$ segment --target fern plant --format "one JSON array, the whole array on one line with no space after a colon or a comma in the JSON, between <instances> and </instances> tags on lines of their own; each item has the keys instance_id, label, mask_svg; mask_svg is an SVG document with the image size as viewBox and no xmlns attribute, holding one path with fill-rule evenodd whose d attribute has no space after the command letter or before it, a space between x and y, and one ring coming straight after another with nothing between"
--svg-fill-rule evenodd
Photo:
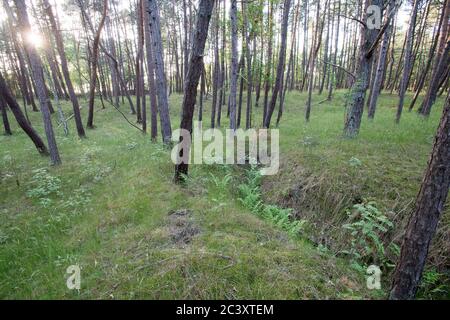
<instances>
[{"instance_id":1,"label":"fern plant","mask_svg":"<svg viewBox=\"0 0 450 320\"><path fill-rule=\"evenodd\" d=\"M294 236L298 235L306 223L306 220L296 220L293 218L291 209L286 209L273 205L264 204L262 200L260 188L261 176L258 170L254 167L253 167L247 171L246 183L242 184L238 187L240 195L239 201L254 214L264 219L269 221L280 228L288 232L289 235Z\"/></svg>"},{"instance_id":2,"label":"fern plant","mask_svg":"<svg viewBox=\"0 0 450 320\"><path fill-rule=\"evenodd\" d=\"M352 210L347 211L347 214L354 222L343 225L343 228L347 230L350 236L350 247L348 250L344 250L343 253L349 254L352 258L356 266L363 268L359 263L365 263L373 260L383 266L388 264L386 257L386 249L380 237L394 227L393 223L378 209L375 202L366 202L364 203L354 205Z\"/></svg>"}]
</instances>

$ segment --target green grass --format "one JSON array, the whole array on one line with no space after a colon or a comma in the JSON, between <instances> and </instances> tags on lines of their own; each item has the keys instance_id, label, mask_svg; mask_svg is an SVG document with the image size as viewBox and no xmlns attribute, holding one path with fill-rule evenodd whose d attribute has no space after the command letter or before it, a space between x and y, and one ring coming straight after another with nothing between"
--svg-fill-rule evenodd
<instances>
[{"instance_id":1,"label":"green grass","mask_svg":"<svg viewBox=\"0 0 450 320\"><path fill-rule=\"evenodd\" d=\"M70 135L65 138L62 127L55 129L63 163L61 167L50 167L48 159L39 156L31 142L17 127L10 115L14 136L0 136L0 298L53 299L111 299L115 298L172 299L289 299L374 298L382 296L386 292L367 292L365 277L351 268L349 260L318 249L305 239L293 237L272 223L253 214L240 202L237 187L241 181L241 171L219 166L192 166L189 180L185 186L174 185L170 150L134 129L110 105L103 111L98 101L94 121L97 129L87 131L88 139L77 139L73 119L70 124ZM288 93L285 114L281 126L282 170L278 176L263 180L263 196L270 202L277 202L305 175L319 177L326 173L332 178L322 191L332 188L338 194L354 181L360 197L378 198L386 208L396 201L396 193L401 192L400 204L391 207L398 210L415 195L424 168L439 114L437 107L429 121L420 121L415 114L405 113L401 125L397 127L393 124L392 97L382 96L375 123L364 122L360 137L354 140L342 140L343 107L341 91L334 102L314 107L310 124L303 121L304 94ZM169 214L172 210L189 209L192 213L188 220L199 231L188 244L174 241L173 232L179 227ZM66 286L66 268L73 263L81 266L81 291L69 291ZM179 124L181 96L173 95L170 102L173 128ZM324 202L310 207L322 215L321 209L334 202L316 196L316 202ZM42 133L40 113L31 113L32 124ZM33 182L37 169L44 169L45 185ZM348 167L351 156L362 160L361 168ZM254 120L259 124L261 117L261 108L255 108ZM229 173L233 179L226 183L216 183ZM63 109L70 115L70 106L66 102ZM204 119L209 119L209 111L206 107ZM47 195L43 191L56 190Z\"/></svg>"},{"instance_id":2,"label":"green grass","mask_svg":"<svg viewBox=\"0 0 450 320\"><path fill-rule=\"evenodd\" d=\"M345 92L338 92L333 101L314 106L309 124L303 120L306 96L297 92L287 96L285 116L281 124L281 154L282 160L280 174L265 179L263 188L266 201L294 209L297 217L309 221L310 230L308 237L315 242L333 248L335 252L348 249L349 234L342 228L343 224L350 222L346 213L353 205L366 201L375 201L378 207L395 225L391 231L381 237L387 248L391 244L400 245L401 236L410 214L424 173L442 112L443 99L438 100L429 119L420 118L416 112L404 111L399 126L394 122L398 97L394 95L384 94L380 97L378 108L374 121L369 121L365 112L359 136L354 139L343 139ZM442 272L439 282L445 282L450 291L450 244L448 240L450 225L450 211L447 206L430 252L427 269L431 272L436 268ZM398 257L392 250L388 250L388 256L394 263ZM314 96L315 101L321 101L324 97ZM385 275L389 275L393 268L384 271ZM408 96L405 105L409 106L410 96ZM389 285L389 277L385 278L386 284ZM366 263L378 262L374 256L374 260ZM448 292L442 296L448 296Z\"/></svg>"}]
</instances>

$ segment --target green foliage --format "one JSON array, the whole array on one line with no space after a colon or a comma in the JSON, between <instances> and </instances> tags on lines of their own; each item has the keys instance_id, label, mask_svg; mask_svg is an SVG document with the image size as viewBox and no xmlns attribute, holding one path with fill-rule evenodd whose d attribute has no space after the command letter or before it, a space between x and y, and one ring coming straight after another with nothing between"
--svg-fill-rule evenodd
<instances>
[{"instance_id":1,"label":"green foliage","mask_svg":"<svg viewBox=\"0 0 450 320\"><path fill-rule=\"evenodd\" d=\"M435 268L430 268L432 269L425 270L423 274L421 283L419 288L418 295L417 295L419 299L428 299L439 298L446 299L450 298L450 279L448 274L439 273Z\"/></svg>"},{"instance_id":2,"label":"green foliage","mask_svg":"<svg viewBox=\"0 0 450 320\"><path fill-rule=\"evenodd\" d=\"M353 210L348 210L347 213L351 222L342 226L347 230L350 240L350 248L342 252L348 254L352 257L355 265L370 263L375 263L384 266L391 266L386 258L386 249L381 239L381 237L394 227L393 223L377 208L377 204L372 201L354 205ZM362 265L362 269L366 268Z\"/></svg>"},{"instance_id":3,"label":"green foliage","mask_svg":"<svg viewBox=\"0 0 450 320\"><path fill-rule=\"evenodd\" d=\"M269 221L280 228L288 232L289 235L294 236L298 236L306 224L306 220L295 220L292 216L292 209L285 209L278 206L264 204L261 198L260 184L261 182L261 176L257 167L253 166L247 172L247 176L244 184L239 185L240 200L243 205L253 213Z\"/></svg>"},{"instance_id":4,"label":"green foliage","mask_svg":"<svg viewBox=\"0 0 450 320\"><path fill-rule=\"evenodd\" d=\"M357 167L361 166L362 165L362 161L355 157L352 157L349 161L350 166Z\"/></svg>"},{"instance_id":5,"label":"green foliage","mask_svg":"<svg viewBox=\"0 0 450 320\"><path fill-rule=\"evenodd\" d=\"M232 176L230 173L228 173L224 176L222 178L218 178L217 176L212 173L210 173L210 176L214 184L218 189L222 191L226 191L227 188L233 177Z\"/></svg>"},{"instance_id":6,"label":"green foliage","mask_svg":"<svg viewBox=\"0 0 450 320\"><path fill-rule=\"evenodd\" d=\"M49 207L52 203L52 197L62 197L61 186L61 180L57 177L55 177L48 173L48 170L45 168L40 168L32 171L34 175L29 183L30 187L27 192L27 197L38 199L40 205L44 207Z\"/></svg>"}]
</instances>

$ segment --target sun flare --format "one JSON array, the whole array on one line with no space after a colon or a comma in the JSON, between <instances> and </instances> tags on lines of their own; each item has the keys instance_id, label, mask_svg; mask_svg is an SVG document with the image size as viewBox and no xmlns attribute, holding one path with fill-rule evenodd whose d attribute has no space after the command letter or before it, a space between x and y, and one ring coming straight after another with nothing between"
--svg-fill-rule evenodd
<instances>
[{"instance_id":1,"label":"sun flare","mask_svg":"<svg viewBox=\"0 0 450 320\"><path fill-rule=\"evenodd\" d=\"M28 31L26 35L26 39L25 40L31 44L36 48L40 48L44 46L44 40L42 36L38 33L32 31Z\"/></svg>"}]
</instances>

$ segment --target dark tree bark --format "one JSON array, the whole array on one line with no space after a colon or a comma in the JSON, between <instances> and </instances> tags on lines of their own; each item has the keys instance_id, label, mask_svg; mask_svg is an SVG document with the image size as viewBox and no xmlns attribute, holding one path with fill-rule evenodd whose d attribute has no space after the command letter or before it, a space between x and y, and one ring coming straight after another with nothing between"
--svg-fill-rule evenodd
<instances>
[{"instance_id":1,"label":"dark tree bark","mask_svg":"<svg viewBox=\"0 0 450 320\"><path fill-rule=\"evenodd\" d=\"M219 19L218 8L215 8L215 15L214 19L215 21L214 44L214 58L213 77L212 81L213 85L211 112L211 128L215 128L216 124L216 112L218 108L218 97L219 77L220 73L219 52L219 42L218 38L219 32Z\"/></svg>"},{"instance_id":2,"label":"dark tree bark","mask_svg":"<svg viewBox=\"0 0 450 320\"><path fill-rule=\"evenodd\" d=\"M341 2L337 1L338 5L336 15L337 13L337 22L334 47L333 60L333 64L335 65L337 64L338 48L339 41L340 27L340 22ZM329 83L328 94L327 101L331 101L333 94L333 87L337 85L337 74L336 67L334 67L331 72L333 73L330 76L331 79Z\"/></svg>"},{"instance_id":3,"label":"dark tree bark","mask_svg":"<svg viewBox=\"0 0 450 320\"><path fill-rule=\"evenodd\" d=\"M238 43L237 39L238 35L237 20L237 0L231 0L230 21L231 19L231 47L232 51L231 56L231 64L230 87L230 95L229 106L230 114L230 127L233 131L237 129L236 122L237 91L238 73Z\"/></svg>"},{"instance_id":4,"label":"dark tree bark","mask_svg":"<svg viewBox=\"0 0 450 320\"><path fill-rule=\"evenodd\" d=\"M270 0L268 0L269 4L268 25L269 30L268 35L267 56L267 60L265 74L264 94L263 117L263 123L264 125L267 113L269 97L269 94L271 86L271 78L270 80L271 75L272 63L273 39L273 2Z\"/></svg>"},{"instance_id":5,"label":"dark tree bark","mask_svg":"<svg viewBox=\"0 0 450 320\"><path fill-rule=\"evenodd\" d=\"M172 133L167 92L167 82L164 67L164 56L162 42L160 21L158 5L156 0L147 0L148 2L149 23L151 35L153 53L154 57L158 102L161 126L162 139L165 144L170 144L171 142Z\"/></svg>"},{"instance_id":6,"label":"dark tree bark","mask_svg":"<svg viewBox=\"0 0 450 320\"><path fill-rule=\"evenodd\" d=\"M441 33L438 50L436 54L435 60L435 64L433 68L432 76L430 82L426 95L422 104L419 109L419 113L425 116L429 116L432 107L435 102L440 86L444 83L450 63L450 28L448 23L450 14L450 1L446 1L444 9L444 23L441 29Z\"/></svg>"},{"instance_id":7,"label":"dark tree bark","mask_svg":"<svg viewBox=\"0 0 450 320\"><path fill-rule=\"evenodd\" d=\"M321 46L322 34L325 22L326 13L327 9L325 9L325 14L321 23L320 18L320 1L317 2L316 23L312 51L310 57L309 75L308 86L308 98L306 103L305 114L305 120L309 123L311 109L312 93L314 86L314 73L317 56ZM328 5L328 0L324 7L326 8Z\"/></svg>"},{"instance_id":8,"label":"dark tree bark","mask_svg":"<svg viewBox=\"0 0 450 320\"><path fill-rule=\"evenodd\" d=\"M52 124L47 91L44 80L43 67L42 61L33 45L29 41L24 41L25 49L28 55L33 76L36 86L36 92L39 99L41 112L43 117L44 127L49 148L51 161L52 165L57 165L61 164L61 161L54 133ZM17 0L15 3L17 10L18 22L21 29L23 39L26 39L27 33L31 31L31 27L29 21L25 3L25 0Z\"/></svg>"},{"instance_id":9,"label":"dark tree bark","mask_svg":"<svg viewBox=\"0 0 450 320\"><path fill-rule=\"evenodd\" d=\"M60 57L61 66L67 88L69 92L70 99L72 103L74 115L74 119L76 124L78 134L81 138L85 137L85 133L81 118L80 109L78 101L71 79L66 56L64 48L63 40L59 29L51 6L48 0L43 0L43 5L49 19L50 25L54 36L56 40L56 45L58 53Z\"/></svg>"},{"instance_id":10,"label":"dark tree bark","mask_svg":"<svg viewBox=\"0 0 450 320\"><path fill-rule=\"evenodd\" d=\"M410 24L408 30L405 51L403 69L403 73L400 86L399 95L400 98L397 110L396 123L400 122L402 112L404 104L405 95L407 90L410 77L411 73L412 61L412 52L413 46L414 36L419 5L422 0L414 0L413 7L411 14Z\"/></svg>"},{"instance_id":11,"label":"dark tree bark","mask_svg":"<svg viewBox=\"0 0 450 320\"><path fill-rule=\"evenodd\" d=\"M237 127L238 129L241 125L242 107L243 100L244 82L244 76L245 60L244 55L242 52L239 64L239 75L240 79L239 92L239 99L237 107L238 107L237 114Z\"/></svg>"},{"instance_id":12,"label":"dark tree bark","mask_svg":"<svg viewBox=\"0 0 450 320\"><path fill-rule=\"evenodd\" d=\"M47 147L46 147L44 142L37 133L27 120L24 115L18 104L14 98L6 84L5 80L0 72L0 93L1 99L5 101L8 105L14 116L18 124L29 137L33 142L39 153L43 155L48 155Z\"/></svg>"},{"instance_id":13,"label":"dark tree bark","mask_svg":"<svg viewBox=\"0 0 450 320\"><path fill-rule=\"evenodd\" d=\"M420 190L416 199L415 208L407 226L406 233L401 249L401 254L394 273L392 286L390 294L390 299L398 300L401 299L414 299L421 279L427 256L430 244L435 233L440 217L444 211L444 206L449 192L450 182L450 94L447 98L442 117L428 165Z\"/></svg>"},{"instance_id":14,"label":"dark tree bark","mask_svg":"<svg viewBox=\"0 0 450 320\"><path fill-rule=\"evenodd\" d=\"M137 22L137 27L138 31L137 33L138 43L136 61L136 107L137 123L142 123L144 129L146 126L146 119L144 122L143 118L145 97L144 90L143 58L144 54L144 45L143 10L143 0L139 0L137 3L137 13L138 17ZM146 127L144 130L144 133L146 131Z\"/></svg>"},{"instance_id":15,"label":"dark tree bark","mask_svg":"<svg viewBox=\"0 0 450 320\"><path fill-rule=\"evenodd\" d=\"M435 33L433 39L432 45L429 51L428 58L426 64L421 73L420 78L417 85L415 89L416 91L412 101L409 108L409 111L412 111L419 96L425 84L426 79L434 58L437 46L439 42L441 33L440 33L442 28L447 21L445 19L446 9L450 3L450 0L446 0L443 6L441 15L438 22L437 29L435 29ZM446 13L448 14L448 9ZM448 15L447 19L448 21Z\"/></svg>"},{"instance_id":16,"label":"dark tree bark","mask_svg":"<svg viewBox=\"0 0 450 320\"><path fill-rule=\"evenodd\" d=\"M353 85L351 90L349 106L347 107L347 111L344 130L344 135L347 137L354 137L359 133L364 107L365 96L368 88L370 72L373 59L373 52L376 47L376 41L380 34L380 30L374 29L370 29L365 25L361 25L360 55L359 58L356 73L356 80ZM367 8L372 5L381 6L382 4L382 0L366 0L364 7L364 16L363 21L367 21Z\"/></svg>"},{"instance_id":17,"label":"dark tree bark","mask_svg":"<svg viewBox=\"0 0 450 320\"><path fill-rule=\"evenodd\" d=\"M208 33L209 25L214 5L215 0L201 0L198 8L197 21L194 35L193 33L192 47L188 65L187 74L185 79L184 94L182 109L182 116L180 128L187 130L192 133L193 127L192 123L199 81L203 68L203 58L205 45ZM188 163L182 162L175 167L175 182L181 182L188 173ZM183 149L178 152L179 159L182 159L185 151L189 155L189 150ZM182 141L182 137L180 137L180 142Z\"/></svg>"},{"instance_id":18,"label":"dark tree bark","mask_svg":"<svg viewBox=\"0 0 450 320\"><path fill-rule=\"evenodd\" d=\"M99 51L100 39L101 34L105 21L107 13L108 7L108 1L104 0L103 5L103 10L102 17L95 35L93 44L92 48L91 63L90 88L89 92L88 113L87 127L91 129L94 128L93 122L94 114L95 91L97 84L98 55Z\"/></svg>"},{"instance_id":19,"label":"dark tree bark","mask_svg":"<svg viewBox=\"0 0 450 320\"><path fill-rule=\"evenodd\" d=\"M287 30L289 17L289 13L291 4L291 0L285 0L284 3L282 28L281 33L281 42L277 72L276 79L271 101L269 106L267 112L264 123L265 129L270 127L271 120L276 104L279 93L281 89L281 84L285 66L286 54Z\"/></svg>"},{"instance_id":20,"label":"dark tree bark","mask_svg":"<svg viewBox=\"0 0 450 320\"><path fill-rule=\"evenodd\" d=\"M252 61L250 49L250 45L251 39L250 30L248 22L248 12L246 3L243 0L242 5L243 27L243 36L244 50L246 59L247 77L247 94L246 117L246 129L249 129L251 126L252 104L253 79Z\"/></svg>"},{"instance_id":21,"label":"dark tree bark","mask_svg":"<svg viewBox=\"0 0 450 320\"><path fill-rule=\"evenodd\" d=\"M390 0L386 14L385 24L389 24L388 25L384 34L378 57L378 60L375 72L375 76L370 97L368 108L368 115L369 119L373 119L375 115L376 108L379 95L381 91L382 81L383 81L389 44L390 39L392 31L392 17L395 13L395 1Z\"/></svg>"},{"instance_id":22,"label":"dark tree bark","mask_svg":"<svg viewBox=\"0 0 450 320\"><path fill-rule=\"evenodd\" d=\"M0 96L0 107L2 115L4 130L5 135L12 135L12 133L9 122L7 111L7 106L2 96Z\"/></svg>"},{"instance_id":23,"label":"dark tree bark","mask_svg":"<svg viewBox=\"0 0 450 320\"><path fill-rule=\"evenodd\" d=\"M149 89L150 98L151 118L151 139L156 142L157 136L157 118L158 112L157 99L155 79L155 64L154 59L151 42L151 36L149 26L149 18L148 14L144 14L144 23L145 41L145 45L147 57L147 62Z\"/></svg>"}]
</instances>

